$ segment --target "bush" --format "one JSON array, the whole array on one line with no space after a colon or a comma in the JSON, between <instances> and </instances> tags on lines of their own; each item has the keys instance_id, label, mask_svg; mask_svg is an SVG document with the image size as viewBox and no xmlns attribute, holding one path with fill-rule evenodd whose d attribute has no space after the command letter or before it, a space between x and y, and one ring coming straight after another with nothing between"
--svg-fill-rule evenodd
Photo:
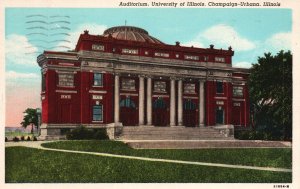
<instances>
[{"instance_id":1,"label":"bush","mask_svg":"<svg viewBox=\"0 0 300 189\"><path fill-rule=\"evenodd\" d=\"M14 137L13 140L14 142L18 142L19 140L19 138L18 137Z\"/></svg>"},{"instance_id":2,"label":"bush","mask_svg":"<svg viewBox=\"0 0 300 189\"><path fill-rule=\"evenodd\" d=\"M263 129L259 129L255 130L239 130L235 131L234 137L237 139L242 140L280 140L278 141L283 140L283 137L277 133L276 132Z\"/></svg>"},{"instance_id":3,"label":"bush","mask_svg":"<svg viewBox=\"0 0 300 189\"><path fill-rule=\"evenodd\" d=\"M25 137L23 136L21 136L21 140L24 141L25 139Z\"/></svg>"},{"instance_id":4,"label":"bush","mask_svg":"<svg viewBox=\"0 0 300 189\"><path fill-rule=\"evenodd\" d=\"M27 141L30 141L31 139L29 135L27 138Z\"/></svg>"},{"instance_id":5,"label":"bush","mask_svg":"<svg viewBox=\"0 0 300 189\"><path fill-rule=\"evenodd\" d=\"M95 130L94 136L93 134L94 139L99 140L103 140L108 139L108 135L107 134L106 129L95 129L94 132Z\"/></svg>"},{"instance_id":6,"label":"bush","mask_svg":"<svg viewBox=\"0 0 300 189\"><path fill-rule=\"evenodd\" d=\"M8 138L6 136L5 138L5 142L8 142Z\"/></svg>"},{"instance_id":7,"label":"bush","mask_svg":"<svg viewBox=\"0 0 300 189\"><path fill-rule=\"evenodd\" d=\"M67 131L66 138L69 140L81 140L94 139L99 140L108 139L107 132L106 134L106 129L95 129L93 130L85 128L87 127L80 126L68 132Z\"/></svg>"},{"instance_id":8,"label":"bush","mask_svg":"<svg viewBox=\"0 0 300 189\"><path fill-rule=\"evenodd\" d=\"M34 135L33 141L37 141L37 139Z\"/></svg>"}]
</instances>

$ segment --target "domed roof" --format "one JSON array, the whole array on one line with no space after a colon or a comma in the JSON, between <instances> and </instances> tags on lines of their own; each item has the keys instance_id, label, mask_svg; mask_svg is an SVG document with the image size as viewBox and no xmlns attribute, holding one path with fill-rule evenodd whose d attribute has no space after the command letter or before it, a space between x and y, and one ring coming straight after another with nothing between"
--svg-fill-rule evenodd
<instances>
[{"instance_id":1,"label":"domed roof","mask_svg":"<svg viewBox=\"0 0 300 189\"><path fill-rule=\"evenodd\" d=\"M103 35L106 37L110 35L114 38L116 39L125 40L135 41L142 42L146 42L158 44L164 44L164 43L157 39L149 35L147 31L141 28L130 26L119 26L115 27L112 27L104 31Z\"/></svg>"}]
</instances>

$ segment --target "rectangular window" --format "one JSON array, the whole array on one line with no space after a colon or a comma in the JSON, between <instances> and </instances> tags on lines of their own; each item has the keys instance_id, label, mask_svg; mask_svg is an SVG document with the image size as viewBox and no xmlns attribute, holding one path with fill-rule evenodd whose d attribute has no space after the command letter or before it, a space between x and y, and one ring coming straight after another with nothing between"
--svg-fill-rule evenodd
<instances>
[{"instance_id":1,"label":"rectangular window","mask_svg":"<svg viewBox=\"0 0 300 189\"><path fill-rule=\"evenodd\" d=\"M225 58L223 57L215 57L215 61L218 62L225 62Z\"/></svg>"},{"instance_id":2,"label":"rectangular window","mask_svg":"<svg viewBox=\"0 0 300 189\"><path fill-rule=\"evenodd\" d=\"M204 61L208 61L209 57L208 56L204 56Z\"/></svg>"},{"instance_id":3,"label":"rectangular window","mask_svg":"<svg viewBox=\"0 0 300 189\"><path fill-rule=\"evenodd\" d=\"M122 53L127 54L138 54L138 50L136 49L130 49L124 48L126 49L122 49Z\"/></svg>"},{"instance_id":4,"label":"rectangular window","mask_svg":"<svg viewBox=\"0 0 300 189\"><path fill-rule=\"evenodd\" d=\"M103 106L101 105L94 105L93 108L93 121L103 121Z\"/></svg>"},{"instance_id":5,"label":"rectangular window","mask_svg":"<svg viewBox=\"0 0 300 189\"><path fill-rule=\"evenodd\" d=\"M184 54L184 59L189 60L199 60L199 56L185 55Z\"/></svg>"},{"instance_id":6,"label":"rectangular window","mask_svg":"<svg viewBox=\"0 0 300 189\"><path fill-rule=\"evenodd\" d=\"M165 93L166 91L166 82L162 81L155 81L154 84L154 92L158 92Z\"/></svg>"},{"instance_id":7,"label":"rectangular window","mask_svg":"<svg viewBox=\"0 0 300 189\"><path fill-rule=\"evenodd\" d=\"M243 97L243 87L241 86L233 86L233 96L236 97Z\"/></svg>"},{"instance_id":8,"label":"rectangular window","mask_svg":"<svg viewBox=\"0 0 300 189\"><path fill-rule=\"evenodd\" d=\"M195 84L190 83L186 83L185 85L184 83L184 93L187 94L195 94Z\"/></svg>"},{"instance_id":9,"label":"rectangular window","mask_svg":"<svg viewBox=\"0 0 300 189\"><path fill-rule=\"evenodd\" d=\"M58 73L58 81L59 79L58 84L59 86L68 87L73 87L74 85L74 74L72 73Z\"/></svg>"},{"instance_id":10,"label":"rectangular window","mask_svg":"<svg viewBox=\"0 0 300 189\"><path fill-rule=\"evenodd\" d=\"M134 79L122 78L121 86L122 90L135 90L135 81Z\"/></svg>"},{"instance_id":11,"label":"rectangular window","mask_svg":"<svg viewBox=\"0 0 300 189\"><path fill-rule=\"evenodd\" d=\"M216 93L223 93L223 82L221 81L217 81L216 84Z\"/></svg>"},{"instance_id":12,"label":"rectangular window","mask_svg":"<svg viewBox=\"0 0 300 189\"><path fill-rule=\"evenodd\" d=\"M169 57L169 53L167 53L155 52L155 54L154 55L158 57L164 57L168 58Z\"/></svg>"},{"instance_id":13,"label":"rectangular window","mask_svg":"<svg viewBox=\"0 0 300 189\"><path fill-rule=\"evenodd\" d=\"M94 73L94 80L93 85L96 86L103 86L103 74L101 73Z\"/></svg>"},{"instance_id":14,"label":"rectangular window","mask_svg":"<svg viewBox=\"0 0 300 189\"><path fill-rule=\"evenodd\" d=\"M92 50L104 51L104 45L93 44L92 46Z\"/></svg>"}]
</instances>

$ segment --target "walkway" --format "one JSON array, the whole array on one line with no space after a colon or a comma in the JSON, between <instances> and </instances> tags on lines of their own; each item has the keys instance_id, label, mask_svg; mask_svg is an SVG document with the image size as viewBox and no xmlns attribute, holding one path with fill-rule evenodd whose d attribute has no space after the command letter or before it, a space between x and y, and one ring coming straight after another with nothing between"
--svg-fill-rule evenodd
<instances>
[{"instance_id":1,"label":"walkway","mask_svg":"<svg viewBox=\"0 0 300 189\"><path fill-rule=\"evenodd\" d=\"M201 162L185 161L179 160L163 159L153 158L141 157L133 156L121 155L105 153L94 152L76 151L72 150L56 149L42 147L40 144L45 143L50 141L37 141L35 142L7 142L5 143L5 147L21 146L26 147L34 148L43 150L52 151L71 153L84 154L101 156L118 158L129 159L140 160L144 161L161 162L173 163L182 164L196 165L205 166L218 167L231 168L244 169L259 170L264 171L285 172L292 172L292 169L281 168L263 167L252 166L236 165L227 164L213 163Z\"/></svg>"}]
</instances>

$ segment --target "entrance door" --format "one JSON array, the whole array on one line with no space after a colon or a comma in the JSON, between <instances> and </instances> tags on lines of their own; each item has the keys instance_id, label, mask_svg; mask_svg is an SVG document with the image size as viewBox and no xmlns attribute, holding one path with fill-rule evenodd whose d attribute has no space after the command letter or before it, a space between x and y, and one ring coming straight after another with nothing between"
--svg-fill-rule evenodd
<instances>
[{"instance_id":1,"label":"entrance door","mask_svg":"<svg viewBox=\"0 0 300 189\"><path fill-rule=\"evenodd\" d=\"M153 124L156 126L167 126L168 121L167 123L168 118L167 113L168 115L167 108L165 101L161 98L159 98L155 100L153 104Z\"/></svg>"},{"instance_id":2,"label":"entrance door","mask_svg":"<svg viewBox=\"0 0 300 189\"><path fill-rule=\"evenodd\" d=\"M224 124L224 111L220 106L216 111L216 124Z\"/></svg>"},{"instance_id":3,"label":"entrance door","mask_svg":"<svg viewBox=\"0 0 300 189\"><path fill-rule=\"evenodd\" d=\"M137 113L136 106L134 102L130 97L126 97L125 99L121 100L120 105L120 120L124 126L133 126L137 125Z\"/></svg>"},{"instance_id":4,"label":"entrance door","mask_svg":"<svg viewBox=\"0 0 300 189\"><path fill-rule=\"evenodd\" d=\"M189 127L195 127L196 125L196 104L190 99L186 100L185 99L183 106L183 125Z\"/></svg>"}]
</instances>

